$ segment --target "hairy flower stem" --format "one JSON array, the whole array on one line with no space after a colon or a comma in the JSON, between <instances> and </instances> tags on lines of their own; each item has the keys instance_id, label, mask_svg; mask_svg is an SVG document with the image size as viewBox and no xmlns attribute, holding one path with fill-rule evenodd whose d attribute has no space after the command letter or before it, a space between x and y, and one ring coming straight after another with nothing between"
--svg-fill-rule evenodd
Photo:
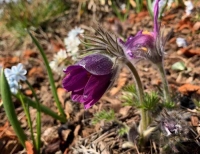
<instances>
[{"instance_id":1,"label":"hairy flower stem","mask_svg":"<svg viewBox=\"0 0 200 154\"><path fill-rule=\"evenodd\" d=\"M140 78L136 69L132 63L130 62L128 62L126 63L129 68L133 74L134 76L137 87L138 97L139 95L139 101L141 105L142 105L144 101L144 97L143 88ZM141 120L139 128L139 132L142 134L147 128L149 124L150 120L149 121L148 111L147 111L143 109L141 109Z\"/></svg>"},{"instance_id":2,"label":"hairy flower stem","mask_svg":"<svg viewBox=\"0 0 200 154\"><path fill-rule=\"evenodd\" d=\"M164 98L166 101L167 102L171 102L171 100L169 92L169 88L167 79L165 69L164 71L164 67L163 62L160 64L155 65L157 66L160 73L163 85L164 94Z\"/></svg>"}]
</instances>

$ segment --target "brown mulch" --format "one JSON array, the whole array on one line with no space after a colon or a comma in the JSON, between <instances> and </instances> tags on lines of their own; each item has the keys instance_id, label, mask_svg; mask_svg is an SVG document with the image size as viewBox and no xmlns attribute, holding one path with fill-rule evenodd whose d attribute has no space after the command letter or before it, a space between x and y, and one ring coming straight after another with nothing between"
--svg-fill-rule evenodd
<instances>
[{"instance_id":1,"label":"brown mulch","mask_svg":"<svg viewBox=\"0 0 200 154\"><path fill-rule=\"evenodd\" d=\"M82 104L74 103L70 101L70 94L65 92L61 85L62 78L55 73L54 76L60 100L69 119L69 123L63 124L46 115L42 115L42 139L43 145L42 150L44 154L53 154L61 151L65 154L85 154L88 152L92 153L113 154L126 154L137 153L137 145L127 148L122 147L127 140L127 135L120 136L118 132L120 124L113 122L108 123L104 122L94 125L91 124L93 114L104 109L106 110L113 109L118 120L126 125L131 126L140 120L139 112L133 107L122 106L121 95L123 87L129 83L133 83L133 79L129 70L124 65L115 81L114 86L103 96L101 100L90 109L86 111L83 108ZM183 95L188 95L192 93L192 97L200 101L200 40L199 29L200 31L199 21L194 21L194 17L198 10L194 10L192 16L183 19L185 9L176 7L166 12L161 24L167 34L172 30L172 34L166 45L165 67L169 84L172 92L175 96L174 100L179 104L179 97ZM20 48L16 47L16 49L10 48L11 44L5 42L10 40L4 40L4 35L0 36L4 43L0 52L0 63L6 67L11 67L19 62L23 63L28 71L27 77L35 89L42 103L56 112L55 103L51 94L46 71L38 51L29 38ZM41 28L36 31L35 35L40 41L50 61L55 53L60 49L64 47L63 40L67 35L68 31L77 26L81 26L88 34L90 26L94 26L94 14L87 12L77 16L77 10L75 9L68 14L62 17L62 20L56 20L49 24L45 30ZM95 13L97 21L106 29L116 34L117 36L126 37L142 29L152 31L153 22L147 11L143 11L138 14L131 12L128 19L123 22L119 21L112 13L107 13L103 12L102 16L97 12ZM0 151L4 153L25 153L19 143L12 129L7 120L2 106L0 106ZM137 66L144 88L146 92L153 91L158 91L161 85L161 80L159 74L149 62L145 61L140 61ZM30 134L25 117L19 102L14 100L16 111L24 129L29 136ZM197 136L196 140L198 140L200 133L200 118L199 114L191 113L191 119L187 124L194 127ZM176 71L171 69L171 65L182 60L191 71ZM200 146L196 142L188 143L188 151L195 154L200 150ZM179 48L176 44L176 37L182 37L186 39L188 46L185 48ZM32 142L27 141L26 146L28 150L27 154L33 154ZM31 109L31 114L33 121L33 126L36 126L35 115L37 110ZM147 145L148 153L155 152L154 143L149 144L151 145ZM28 96L32 97L31 91L23 84L24 93ZM13 49L11 52L9 49Z\"/></svg>"}]
</instances>

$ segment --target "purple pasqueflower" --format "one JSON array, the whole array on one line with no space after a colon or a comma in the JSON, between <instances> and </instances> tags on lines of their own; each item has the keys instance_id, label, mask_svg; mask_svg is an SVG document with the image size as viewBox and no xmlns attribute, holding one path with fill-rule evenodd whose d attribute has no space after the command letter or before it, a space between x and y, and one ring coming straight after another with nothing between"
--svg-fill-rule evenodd
<instances>
[{"instance_id":1,"label":"purple pasqueflower","mask_svg":"<svg viewBox=\"0 0 200 154\"><path fill-rule=\"evenodd\" d=\"M79 102L84 104L85 109L89 108L99 100L108 88L112 81L111 82L112 77L114 74L113 63L111 59L104 55L100 54L94 54L86 57L81 60L77 63L68 67L64 71L66 75L64 79L63 80L63 86L67 91L71 91L71 97L73 101Z\"/></svg>"},{"instance_id":2,"label":"purple pasqueflower","mask_svg":"<svg viewBox=\"0 0 200 154\"><path fill-rule=\"evenodd\" d=\"M182 128L179 124L176 123L174 119L166 119L162 121L161 125L161 129L164 133L165 131L166 136L170 136L172 134L177 134L181 132Z\"/></svg>"},{"instance_id":3,"label":"purple pasqueflower","mask_svg":"<svg viewBox=\"0 0 200 154\"><path fill-rule=\"evenodd\" d=\"M158 21L159 7L159 1L161 0L156 0L154 8L154 27L153 32L148 32L140 31L134 36L130 36L127 40L126 42L125 42L120 39L118 41L124 52L128 60L132 60L135 62L141 59L149 59L151 62L156 63L162 62L163 59L164 49L165 40L163 38L161 33L160 35L160 30Z\"/></svg>"}]
</instances>

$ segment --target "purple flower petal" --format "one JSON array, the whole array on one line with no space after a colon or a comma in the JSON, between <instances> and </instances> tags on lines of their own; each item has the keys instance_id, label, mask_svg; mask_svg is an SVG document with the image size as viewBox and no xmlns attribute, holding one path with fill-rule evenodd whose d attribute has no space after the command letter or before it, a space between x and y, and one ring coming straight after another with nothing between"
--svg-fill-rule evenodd
<instances>
[{"instance_id":1,"label":"purple flower petal","mask_svg":"<svg viewBox=\"0 0 200 154\"><path fill-rule=\"evenodd\" d=\"M72 91L71 97L72 101L74 101L78 102L83 103L83 95L84 89L80 89L82 90Z\"/></svg>"},{"instance_id":2,"label":"purple flower petal","mask_svg":"<svg viewBox=\"0 0 200 154\"><path fill-rule=\"evenodd\" d=\"M83 67L90 73L94 75L105 75L110 73L112 69L113 65L113 63L111 59L104 55L100 54L92 54L94 55L90 55L84 58L76 64L79 65Z\"/></svg>"},{"instance_id":3,"label":"purple flower petal","mask_svg":"<svg viewBox=\"0 0 200 154\"><path fill-rule=\"evenodd\" d=\"M89 109L92 105L98 101L110 85L112 76L114 71L113 70L113 63L110 58L104 55L98 54L93 54L95 55L90 55L86 57L74 65L70 66L65 70L63 71L67 74L63 80L63 87L68 91L72 91L71 97L73 101L79 102L84 104L85 109Z\"/></svg>"},{"instance_id":4,"label":"purple flower petal","mask_svg":"<svg viewBox=\"0 0 200 154\"><path fill-rule=\"evenodd\" d=\"M138 49L147 48L153 49L154 48L154 44L155 40L153 36L148 34L142 34L142 31L141 31L137 33L135 37L130 36L132 37L128 39L124 44L121 44L121 46L123 49L125 53L125 54L129 60L135 60L136 62L141 58L140 56L140 52L138 52Z\"/></svg>"},{"instance_id":5,"label":"purple flower petal","mask_svg":"<svg viewBox=\"0 0 200 154\"><path fill-rule=\"evenodd\" d=\"M71 91L83 89L87 82L89 78L88 72L82 67L81 66L73 65L74 66L70 66L64 71L66 74L65 78L63 79L63 83L62 83L64 88L68 91Z\"/></svg>"},{"instance_id":6,"label":"purple flower petal","mask_svg":"<svg viewBox=\"0 0 200 154\"><path fill-rule=\"evenodd\" d=\"M84 89L83 99L85 108L89 108L90 107L100 99L103 94L104 94L108 87L111 81L112 74L107 74L109 75L99 76L91 76L89 80Z\"/></svg>"},{"instance_id":7,"label":"purple flower petal","mask_svg":"<svg viewBox=\"0 0 200 154\"><path fill-rule=\"evenodd\" d=\"M84 102L84 108L87 109L88 109L96 103L99 99L91 99L93 100Z\"/></svg>"}]
</instances>

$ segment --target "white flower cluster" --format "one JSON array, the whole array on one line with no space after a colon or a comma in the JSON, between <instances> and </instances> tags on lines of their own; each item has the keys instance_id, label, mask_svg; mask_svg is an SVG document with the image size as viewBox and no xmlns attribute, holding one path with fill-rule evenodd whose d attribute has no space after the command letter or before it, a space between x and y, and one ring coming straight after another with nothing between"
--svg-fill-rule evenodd
<instances>
[{"instance_id":1,"label":"white flower cluster","mask_svg":"<svg viewBox=\"0 0 200 154\"><path fill-rule=\"evenodd\" d=\"M176 41L177 46L180 47L186 47L187 45L186 40L183 38L177 38Z\"/></svg>"},{"instance_id":2,"label":"white flower cluster","mask_svg":"<svg viewBox=\"0 0 200 154\"><path fill-rule=\"evenodd\" d=\"M64 40L64 42L66 46L67 52L69 55L70 56L72 57L72 60L76 60L77 59L79 47L78 47L81 42L80 41L78 37L80 35L85 32L84 31L84 30L78 27L75 27L75 29L72 29L68 34L68 38L67 36Z\"/></svg>"},{"instance_id":3,"label":"white flower cluster","mask_svg":"<svg viewBox=\"0 0 200 154\"><path fill-rule=\"evenodd\" d=\"M187 16L189 16L191 13L194 7L192 2L190 1L184 1L185 7L186 5L185 11Z\"/></svg>"},{"instance_id":4,"label":"white flower cluster","mask_svg":"<svg viewBox=\"0 0 200 154\"><path fill-rule=\"evenodd\" d=\"M21 89L21 85L19 83L20 79L21 81L25 81L26 80L26 76L25 76L27 72L28 71L23 68L23 64L19 63L18 65L14 66L11 67L11 69L5 68L4 72L7 79L8 83L10 87L10 89L12 93L17 94L19 88L20 89Z\"/></svg>"},{"instance_id":5,"label":"white flower cluster","mask_svg":"<svg viewBox=\"0 0 200 154\"><path fill-rule=\"evenodd\" d=\"M64 67L62 64L62 62L67 58L67 54L66 51L61 49L56 55L54 55L53 61L51 61L49 65L50 65L51 69L59 74L63 71L63 67Z\"/></svg>"}]
</instances>

